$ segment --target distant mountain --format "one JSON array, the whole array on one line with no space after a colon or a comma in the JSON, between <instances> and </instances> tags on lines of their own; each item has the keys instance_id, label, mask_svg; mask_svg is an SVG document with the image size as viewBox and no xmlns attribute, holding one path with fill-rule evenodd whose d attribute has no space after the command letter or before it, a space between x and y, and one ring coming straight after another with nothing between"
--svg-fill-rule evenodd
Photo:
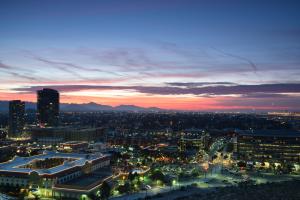
<instances>
[{"instance_id":1,"label":"distant mountain","mask_svg":"<svg viewBox=\"0 0 300 200\"><path fill-rule=\"evenodd\" d=\"M91 103L83 104L60 104L60 109L63 111L75 111L79 112L88 111L98 111L111 110L114 108L111 106L98 104L93 102L89 102Z\"/></svg>"},{"instance_id":2,"label":"distant mountain","mask_svg":"<svg viewBox=\"0 0 300 200\"><path fill-rule=\"evenodd\" d=\"M114 110L123 111L161 111L162 109L154 107L152 107L146 108L133 105L122 105L114 107Z\"/></svg>"},{"instance_id":3,"label":"distant mountain","mask_svg":"<svg viewBox=\"0 0 300 200\"><path fill-rule=\"evenodd\" d=\"M144 111L145 109L146 108L136 106L134 105L119 105L121 106L117 106L113 109L115 110L124 111Z\"/></svg>"},{"instance_id":4,"label":"distant mountain","mask_svg":"<svg viewBox=\"0 0 300 200\"><path fill-rule=\"evenodd\" d=\"M141 111L162 111L162 109L154 107L146 108L133 105L122 105L114 107L107 105L98 104L93 102L89 102L91 103L81 104L70 104L64 103L60 104L60 110L62 111L71 112L75 112L94 111L132 111L136 112ZM8 112L8 101L0 101L0 112ZM25 102L26 111L27 110L35 110L36 108L36 103L30 102Z\"/></svg>"}]
</instances>

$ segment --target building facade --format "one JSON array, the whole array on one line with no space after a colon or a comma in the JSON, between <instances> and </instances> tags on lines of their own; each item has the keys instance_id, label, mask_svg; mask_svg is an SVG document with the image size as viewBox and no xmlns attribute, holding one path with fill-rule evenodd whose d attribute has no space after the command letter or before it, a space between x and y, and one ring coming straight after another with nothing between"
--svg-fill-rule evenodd
<instances>
[{"instance_id":1,"label":"building facade","mask_svg":"<svg viewBox=\"0 0 300 200\"><path fill-rule=\"evenodd\" d=\"M300 164L300 133L296 131L292 131L280 130L276 131L270 130L262 130L260 131L245 131L238 133L237 138L237 155L239 160L243 160L249 162L259 162L278 163L282 164L286 163L293 164Z\"/></svg>"},{"instance_id":2,"label":"building facade","mask_svg":"<svg viewBox=\"0 0 300 200\"><path fill-rule=\"evenodd\" d=\"M19 100L14 100L9 102L9 111L8 130L8 136L12 138L19 137L21 136L25 123L25 102L23 102Z\"/></svg>"},{"instance_id":3,"label":"building facade","mask_svg":"<svg viewBox=\"0 0 300 200\"><path fill-rule=\"evenodd\" d=\"M57 197L61 198L66 197L72 197L79 200L82 194L87 194L98 188L101 184L103 180L98 180L93 182L94 186L92 189L88 187L84 188L80 186L69 184L76 180L86 179L89 174L94 177L94 173L98 171L104 171L101 169L110 165L110 159L109 155L99 154L83 154L48 152L44 152L44 154L34 156L25 158L26 157L16 157L12 160L5 163L0 163L0 185L15 187L19 187L36 193L41 197ZM51 165L55 160L60 159L62 162L55 165ZM46 162L41 165L33 164L37 162L41 163ZM109 178L110 176L104 177Z\"/></svg>"},{"instance_id":4,"label":"building facade","mask_svg":"<svg viewBox=\"0 0 300 200\"><path fill-rule=\"evenodd\" d=\"M27 130L27 133L31 136L32 140L42 145L56 145L64 142L73 141L85 141L89 142L96 141L103 137L105 129L100 127L99 128L87 127L47 127L45 128L32 128Z\"/></svg>"},{"instance_id":5,"label":"building facade","mask_svg":"<svg viewBox=\"0 0 300 200\"><path fill-rule=\"evenodd\" d=\"M52 89L44 88L44 89L37 91L37 116L38 122L40 127L53 127L58 126L59 122L59 95L58 91Z\"/></svg>"}]
</instances>

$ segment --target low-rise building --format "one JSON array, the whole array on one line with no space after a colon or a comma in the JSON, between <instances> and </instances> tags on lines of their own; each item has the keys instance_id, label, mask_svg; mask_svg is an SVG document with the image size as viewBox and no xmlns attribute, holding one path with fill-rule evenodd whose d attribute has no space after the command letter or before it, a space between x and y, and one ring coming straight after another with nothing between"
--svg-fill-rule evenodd
<instances>
[{"instance_id":1,"label":"low-rise building","mask_svg":"<svg viewBox=\"0 0 300 200\"><path fill-rule=\"evenodd\" d=\"M63 142L70 141L88 141L86 142L96 141L104 135L104 129L102 128L94 128L88 127L88 128L66 127L51 127L43 128L35 127L27 130L27 133L31 136L32 140L38 143L38 144L49 145L56 145Z\"/></svg>"},{"instance_id":2,"label":"low-rise building","mask_svg":"<svg viewBox=\"0 0 300 200\"><path fill-rule=\"evenodd\" d=\"M99 188L103 180L109 178L111 174L103 177L103 179L99 179L90 183L93 187L82 188L77 191L78 187L74 186L70 188L67 184L69 182L78 179L84 179L94 173L99 173L108 170L103 170L104 167L109 167L110 163L110 159L109 155L97 154L82 154L68 153L48 152L46 151L42 154L29 157L17 157L7 162L0 164L0 185L18 187L32 191L43 197L64 197L70 195L70 189L74 192L72 198L79 199L82 194L86 194L93 192Z\"/></svg>"},{"instance_id":3,"label":"low-rise building","mask_svg":"<svg viewBox=\"0 0 300 200\"><path fill-rule=\"evenodd\" d=\"M82 141L68 141L70 142L61 143L61 145L60 145L63 151L75 152L79 152L82 151L87 150L89 145L88 142Z\"/></svg>"}]
</instances>

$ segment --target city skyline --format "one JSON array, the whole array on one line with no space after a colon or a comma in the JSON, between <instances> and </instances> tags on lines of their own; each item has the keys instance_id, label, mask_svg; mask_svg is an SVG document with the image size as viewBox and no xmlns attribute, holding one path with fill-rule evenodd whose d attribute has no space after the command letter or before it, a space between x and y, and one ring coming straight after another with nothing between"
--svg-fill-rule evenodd
<instances>
[{"instance_id":1,"label":"city skyline","mask_svg":"<svg viewBox=\"0 0 300 200\"><path fill-rule=\"evenodd\" d=\"M0 38L0 100L8 100L19 99L23 101L36 102L36 91L45 88L53 88L61 93L61 103L85 103L92 102L114 106L128 104L145 107L157 107L165 109L188 110L281 110L300 111L300 84L299 80L300 70L300 24L299 3L295 1L282 2L276 1L229 1L225 2L219 1L130 1L123 2L111 1L91 1L87 3L83 1L58 1L54 3L50 1L0 1L0 23L1 27Z\"/></svg>"}]
</instances>

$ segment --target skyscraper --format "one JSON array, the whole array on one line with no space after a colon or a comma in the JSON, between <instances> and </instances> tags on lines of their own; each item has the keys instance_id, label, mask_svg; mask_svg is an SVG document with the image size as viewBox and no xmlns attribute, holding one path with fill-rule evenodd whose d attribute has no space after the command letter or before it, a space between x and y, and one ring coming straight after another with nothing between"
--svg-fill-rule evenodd
<instances>
[{"instance_id":1,"label":"skyscraper","mask_svg":"<svg viewBox=\"0 0 300 200\"><path fill-rule=\"evenodd\" d=\"M59 95L58 91L52 89L44 88L44 89L37 91L37 116L38 122L41 127L49 127L58 126L59 122Z\"/></svg>"},{"instance_id":2,"label":"skyscraper","mask_svg":"<svg viewBox=\"0 0 300 200\"><path fill-rule=\"evenodd\" d=\"M8 132L8 136L11 137L19 137L22 133L23 127L24 129L25 119L25 103L19 100L14 100L9 102L9 121L8 126L9 124Z\"/></svg>"}]
</instances>

